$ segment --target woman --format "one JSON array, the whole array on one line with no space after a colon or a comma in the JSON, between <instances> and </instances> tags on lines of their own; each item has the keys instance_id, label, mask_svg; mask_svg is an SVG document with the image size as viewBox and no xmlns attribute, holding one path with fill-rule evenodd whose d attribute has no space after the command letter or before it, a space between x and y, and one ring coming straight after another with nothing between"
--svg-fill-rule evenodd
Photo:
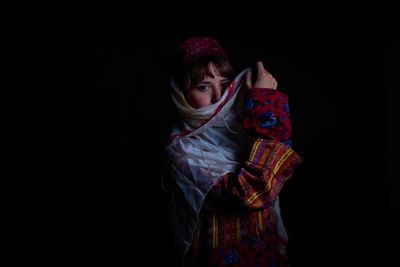
<instances>
[{"instance_id":1,"label":"woman","mask_svg":"<svg viewBox=\"0 0 400 267\"><path fill-rule=\"evenodd\" d=\"M181 119L180 124L173 128L170 142L166 148L166 170L163 179L163 184L168 200L168 213L170 229L173 234L176 253L180 264L186 266L287 266L288 262L286 253L287 235L280 214L278 195L283 185L291 176L302 159L290 146L291 127L287 96L276 90L277 82L263 66L262 62L257 62L257 69L247 69L235 76L229 58L216 40L209 37L193 37L180 44L179 62L172 79L172 97Z\"/></svg>"}]
</instances>

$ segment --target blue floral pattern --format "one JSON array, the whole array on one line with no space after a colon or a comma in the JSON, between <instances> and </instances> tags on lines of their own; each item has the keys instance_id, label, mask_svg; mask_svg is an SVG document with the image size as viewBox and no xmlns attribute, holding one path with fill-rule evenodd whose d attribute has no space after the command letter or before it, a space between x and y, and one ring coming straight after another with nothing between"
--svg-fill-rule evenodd
<instances>
[{"instance_id":1,"label":"blue floral pattern","mask_svg":"<svg viewBox=\"0 0 400 267\"><path fill-rule=\"evenodd\" d=\"M263 128L272 128L277 124L278 120L277 118L272 111L267 111L267 112L261 115L258 115L257 118L258 119L260 120L260 126Z\"/></svg>"},{"instance_id":2,"label":"blue floral pattern","mask_svg":"<svg viewBox=\"0 0 400 267\"><path fill-rule=\"evenodd\" d=\"M288 99L286 95L276 90L263 88L254 88L249 91L249 95L245 103L245 114L243 122L244 127L248 130L250 134L255 134L264 138L277 140L283 142L287 141L291 135L291 123L289 113L289 108Z\"/></svg>"},{"instance_id":3,"label":"blue floral pattern","mask_svg":"<svg viewBox=\"0 0 400 267\"><path fill-rule=\"evenodd\" d=\"M239 260L239 252L235 249L231 249L231 250L228 254L224 256L224 264L230 266L228 265L232 265L238 262Z\"/></svg>"}]
</instances>

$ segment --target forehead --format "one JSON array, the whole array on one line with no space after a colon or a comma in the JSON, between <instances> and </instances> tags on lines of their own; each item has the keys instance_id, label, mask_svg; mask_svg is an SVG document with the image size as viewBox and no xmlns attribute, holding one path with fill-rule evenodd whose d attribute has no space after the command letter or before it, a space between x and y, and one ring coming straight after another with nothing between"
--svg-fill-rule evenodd
<instances>
[{"instance_id":1,"label":"forehead","mask_svg":"<svg viewBox=\"0 0 400 267\"><path fill-rule=\"evenodd\" d=\"M217 75L219 76L220 74L216 67L213 63L209 63L208 68L213 75Z\"/></svg>"},{"instance_id":2,"label":"forehead","mask_svg":"<svg viewBox=\"0 0 400 267\"><path fill-rule=\"evenodd\" d=\"M209 72L213 75L211 76L207 75L207 73L205 73L203 80L223 80L227 78L222 76L221 76L220 72L217 69L214 64L210 63L208 67Z\"/></svg>"}]
</instances>

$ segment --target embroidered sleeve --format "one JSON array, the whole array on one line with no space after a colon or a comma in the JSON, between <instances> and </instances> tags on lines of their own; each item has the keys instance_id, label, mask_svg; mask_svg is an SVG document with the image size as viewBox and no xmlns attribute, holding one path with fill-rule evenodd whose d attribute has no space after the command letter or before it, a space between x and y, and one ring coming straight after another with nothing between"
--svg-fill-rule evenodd
<instances>
[{"instance_id":1,"label":"embroidered sleeve","mask_svg":"<svg viewBox=\"0 0 400 267\"><path fill-rule=\"evenodd\" d=\"M261 88L253 88L249 91L249 95L246 101L245 115L243 122L244 127L252 134L258 136L283 142L288 142L291 136L292 128L289 113L288 97L281 92L273 89Z\"/></svg>"},{"instance_id":2,"label":"embroidered sleeve","mask_svg":"<svg viewBox=\"0 0 400 267\"><path fill-rule=\"evenodd\" d=\"M273 140L266 140L258 137L253 143L251 152L248 160L238 174L230 173L226 174L210 191L205 200L204 207L215 212L224 211L229 211L233 212L243 210L254 210L268 208L276 199L283 185L292 175L297 166L301 163L302 159L292 148L280 142Z\"/></svg>"}]
</instances>

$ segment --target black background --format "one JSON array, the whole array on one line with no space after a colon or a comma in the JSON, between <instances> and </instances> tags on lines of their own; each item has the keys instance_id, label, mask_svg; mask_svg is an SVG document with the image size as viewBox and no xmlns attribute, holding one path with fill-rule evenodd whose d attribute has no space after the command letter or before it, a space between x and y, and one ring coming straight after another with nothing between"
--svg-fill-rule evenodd
<instances>
[{"instance_id":1,"label":"black background","mask_svg":"<svg viewBox=\"0 0 400 267\"><path fill-rule=\"evenodd\" d=\"M3 24L4 80L11 82L1 90L3 113L2 175L8 183L9 193L5 202L9 212L5 214L8 254L14 261L48 262L128 262L134 264L143 259L148 267L169 261L169 250L162 237L163 210L160 177L163 149L175 115L169 97L169 71L173 49L179 41L194 35L209 35L218 39L232 59L236 69L241 70L260 59L278 81L280 90L289 96L293 128L293 146L306 160L281 192L281 204L290 239L290 254L292 266L359 266L370 263L385 267L395 250L393 246L399 235L394 217L398 210L398 180L399 118L398 114L399 88L399 43L394 6L388 0L378 5L300 4L295 5L266 3L231 4L221 8L206 4L194 7L188 4L173 7L169 4L126 6L119 2L110 3L103 1L87 4L76 1L65 4L31 4L23 6L11 5L5 8L7 15Z\"/></svg>"}]
</instances>

